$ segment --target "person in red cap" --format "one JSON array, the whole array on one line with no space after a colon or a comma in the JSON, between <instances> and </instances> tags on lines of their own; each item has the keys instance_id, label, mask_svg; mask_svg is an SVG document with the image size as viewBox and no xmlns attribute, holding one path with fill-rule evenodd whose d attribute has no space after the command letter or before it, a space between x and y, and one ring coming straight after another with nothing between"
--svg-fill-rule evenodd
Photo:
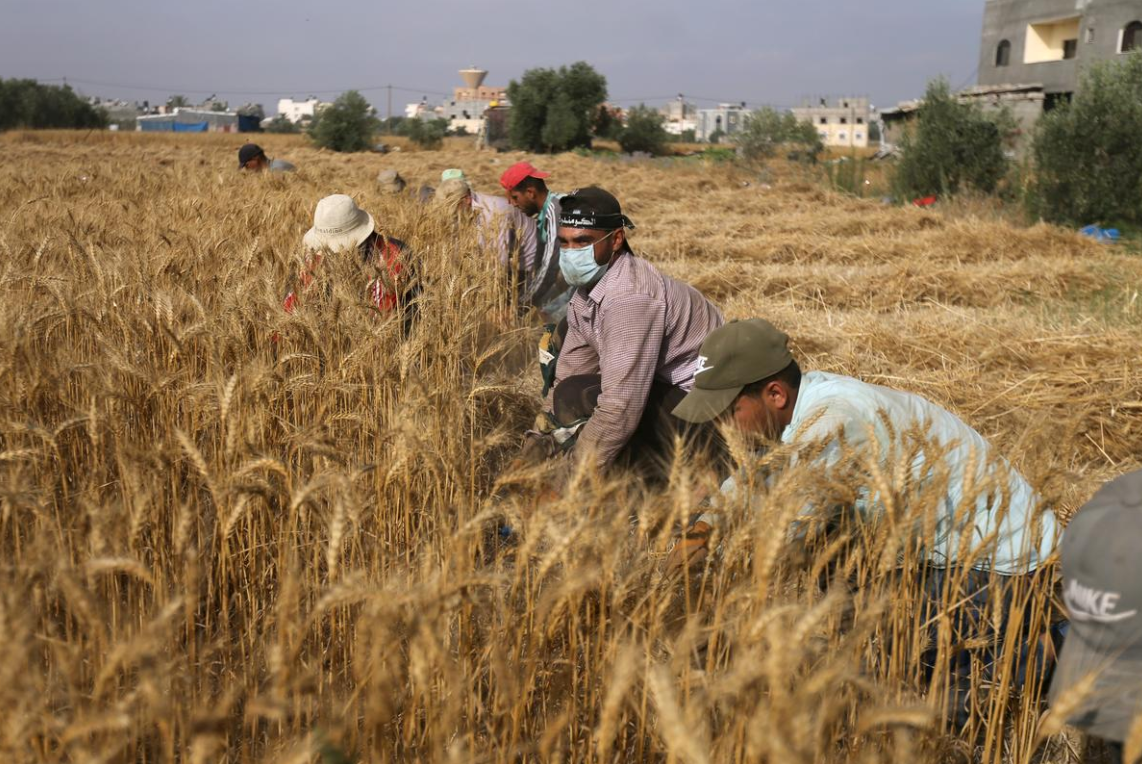
<instances>
[{"instance_id":1,"label":"person in red cap","mask_svg":"<svg viewBox=\"0 0 1142 764\"><path fill-rule=\"evenodd\" d=\"M524 303L533 305L541 312L545 321L555 324L564 320L573 290L566 282L560 271L557 232L561 210L560 201L563 195L549 190L544 180L551 173L542 172L527 162L519 162L508 168L501 176L500 181L511 204L527 215L537 218L537 243L535 267L528 281L524 286Z\"/></svg>"}]
</instances>

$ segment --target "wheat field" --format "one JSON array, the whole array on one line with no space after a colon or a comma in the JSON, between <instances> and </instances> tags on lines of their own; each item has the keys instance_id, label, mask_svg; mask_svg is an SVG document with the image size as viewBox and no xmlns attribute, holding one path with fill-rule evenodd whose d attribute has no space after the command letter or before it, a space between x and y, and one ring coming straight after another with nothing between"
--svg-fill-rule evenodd
<instances>
[{"instance_id":1,"label":"wheat field","mask_svg":"<svg viewBox=\"0 0 1142 764\"><path fill-rule=\"evenodd\" d=\"M1029 696L1011 692L1011 655L979 694L969 727L955 732L943 723L941 685L922 678L916 585L892 572L917 552L893 521L880 533L820 544L807 570L787 558L780 531L806 490L843 496L853 490L792 469L775 484L764 513L737 512L707 568L679 579L663 576L663 558L703 479L680 460L665 491L650 492L623 477L580 474L557 500L542 495L543 469L508 468L538 405L534 318L516 318L471 230L458 230L409 197L383 196L373 181L379 169L397 168L414 186L461 166L480 190L498 193L497 175L522 156L479 153L455 144L442 151L336 156L291 137L265 136L266 151L299 164L297 175L246 177L234 170L241 136L165 136L55 132L0 135L0 757L11 762L904 762L1078 762L1084 743ZM802 364L916 392L950 408L986 435L1041 491L1047 508L1066 519L1103 481L1142 464L1142 259L1049 226L1015 227L1001 208L951 214L887 206L830 193L813 176L780 167L758 174L694 160L620 161L564 155L537 159L558 191L593 183L613 191L637 224L632 246L666 272L696 285L731 317L764 316L788 332ZM414 250L424 286L417 325L408 336L364 305L360 263L328 262L323 295L289 316L280 307L317 199L346 192ZM879 474L896 520L925 499L898 474ZM822 573L839 569L852 586L819 586ZM1047 604L1049 581L1018 595Z\"/></svg>"}]
</instances>

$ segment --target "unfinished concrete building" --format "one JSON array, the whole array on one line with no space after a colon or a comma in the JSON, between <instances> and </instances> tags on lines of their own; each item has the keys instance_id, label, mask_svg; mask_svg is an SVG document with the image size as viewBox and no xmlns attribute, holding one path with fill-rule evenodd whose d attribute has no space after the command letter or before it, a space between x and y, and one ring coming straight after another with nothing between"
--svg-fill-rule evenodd
<instances>
[{"instance_id":1,"label":"unfinished concrete building","mask_svg":"<svg viewBox=\"0 0 1142 764\"><path fill-rule=\"evenodd\" d=\"M1093 63L1113 59L1142 45L1142 0L986 0L979 70L979 84L985 86L1038 84L1042 86L1048 109L1057 98L1067 98L1076 90L1083 70Z\"/></svg>"},{"instance_id":2,"label":"unfinished concrete building","mask_svg":"<svg viewBox=\"0 0 1142 764\"><path fill-rule=\"evenodd\" d=\"M985 110L1006 109L1014 118L1017 130L1013 147L1017 153L1025 153L1031 142L1027 140L1040 116L1061 100L1068 100L1080 88L1083 72L1092 64L1115 59L1142 46L1142 0L987 0L982 31L978 86L957 93L961 101L978 104ZM910 101L881 113L885 128L883 139L886 144L895 145L918 111L921 101Z\"/></svg>"},{"instance_id":3,"label":"unfinished concrete building","mask_svg":"<svg viewBox=\"0 0 1142 764\"><path fill-rule=\"evenodd\" d=\"M815 127L823 143L828 147L865 148L869 143L869 125L874 117L868 97L849 97L836 99L832 104L822 97L815 103L810 100L804 101L800 107L795 107L791 111L799 121L810 123Z\"/></svg>"}]
</instances>

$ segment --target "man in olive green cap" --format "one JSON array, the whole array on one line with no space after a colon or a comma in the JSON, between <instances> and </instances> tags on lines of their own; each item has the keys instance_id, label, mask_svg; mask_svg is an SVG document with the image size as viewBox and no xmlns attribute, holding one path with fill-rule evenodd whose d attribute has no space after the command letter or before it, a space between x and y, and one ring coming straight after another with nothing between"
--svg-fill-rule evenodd
<instances>
[{"instance_id":1,"label":"man in olive green cap","mask_svg":"<svg viewBox=\"0 0 1142 764\"><path fill-rule=\"evenodd\" d=\"M700 347L693 388L672 413L693 424L720 420L739 431L790 447L792 465L807 466L833 479L852 482L852 472L833 469L848 457L865 453L879 459L887 475L898 469L894 458L915 453L908 465L916 485L930 484L945 493L936 503L934 523L923 521L924 508L916 507L917 526L935 529L923 542L925 596L936 613L941 602L962 601L969 603L952 614L954 631L977 632L988 622L987 600L1007 596L1004 582L1035 574L1054 549L1060 532L1053 511L1040 507L1039 498L1025 479L993 451L981 435L949 411L916 395L871 384L850 377L815 371L803 373L788 348L788 336L765 320L752 319L729 323L710 333ZM720 519L714 511L701 515L670 554L669 567L681 568L706 557L708 534ZM872 520L884 509L871 478L854 487L853 516ZM986 650L953 657L952 670L958 678L971 679L973 660L986 676L993 664ZM764 488L757 497L742 496L733 476L722 485L722 496L764 502ZM962 599L942 600L942 588L951 580L968 582ZM954 682L957 721L962 722L970 686ZM802 522L793 528L794 540L804 533ZM926 440L922 449L915 450L917 434ZM925 657L925 666L934 667L935 654ZM802 517L818 511L812 507L804 508ZM994 490L979 490L979 486L995 486Z\"/></svg>"}]
</instances>

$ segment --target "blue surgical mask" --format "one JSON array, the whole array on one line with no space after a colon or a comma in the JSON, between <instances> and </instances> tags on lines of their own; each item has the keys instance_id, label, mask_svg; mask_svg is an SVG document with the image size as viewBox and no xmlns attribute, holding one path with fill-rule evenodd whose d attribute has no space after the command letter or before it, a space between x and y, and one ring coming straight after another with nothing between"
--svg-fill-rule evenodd
<instances>
[{"instance_id":1,"label":"blue surgical mask","mask_svg":"<svg viewBox=\"0 0 1142 764\"><path fill-rule=\"evenodd\" d=\"M600 265L595 261L594 244L579 248L560 248L560 269L567 283L572 286L581 287L596 284L606 273L610 264ZM604 241L615 233L617 229L598 241Z\"/></svg>"}]
</instances>

